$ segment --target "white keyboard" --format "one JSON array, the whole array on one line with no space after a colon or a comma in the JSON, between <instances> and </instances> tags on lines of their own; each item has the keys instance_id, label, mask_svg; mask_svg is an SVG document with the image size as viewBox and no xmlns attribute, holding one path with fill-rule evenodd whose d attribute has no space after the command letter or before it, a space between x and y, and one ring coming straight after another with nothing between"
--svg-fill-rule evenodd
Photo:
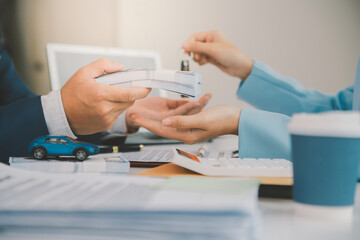
<instances>
[{"instance_id":1,"label":"white keyboard","mask_svg":"<svg viewBox=\"0 0 360 240\"><path fill-rule=\"evenodd\" d=\"M285 159L275 159L261 158L257 159L253 158L242 158L244 159L236 158L225 158L213 159L209 158L207 159L200 159L201 163L214 167L238 168L258 168L262 169L273 168L292 168L292 163L289 161Z\"/></svg>"},{"instance_id":2,"label":"white keyboard","mask_svg":"<svg viewBox=\"0 0 360 240\"><path fill-rule=\"evenodd\" d=\"M197 157L199 162L188 157L178 154L174 149L173 158L173 163L193 171L200 173L204 175L213 176L233 176L256 177L292 177L292 162L288 160L284 159L277 159L261 158L257 159L253 158L202 158Z\"/></svg>"}]
</instances>

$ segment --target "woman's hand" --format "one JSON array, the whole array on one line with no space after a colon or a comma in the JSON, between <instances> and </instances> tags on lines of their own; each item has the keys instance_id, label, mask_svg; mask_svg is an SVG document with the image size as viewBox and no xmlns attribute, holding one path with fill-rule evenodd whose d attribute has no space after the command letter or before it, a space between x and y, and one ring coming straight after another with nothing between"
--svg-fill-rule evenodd
<instances>
[{"instance_id":1,"label":"woman's hand","mask_svg":"<svg viewBox=\"0 0 360 240\"><path fill-rule=\"evenodd\" d=\"M126 121L128 132L135 132L140 126L129 117L131 114L135 113L140 116L147 119L157 121L161 121L165 118L172 116L181 115L190 115L195 114L201 111L206 105L211 98L211 94L206 94L197 101L175 100L168 99L159 97L152 97L137 101L133 105L127 109L126 114Z\"/></svg>"},{"instance_id":2,"label":"woman's hand","mask_svg":"<svg viewBox=\"0 0 360 240\"><path fill-rule=\"evenodd\" d=\"M184 142L188 144L192 144L210 139L211 138L227 134L238 134L238 126L241 110L236 107L228 105L223 105L207 109L196 114L187 116L176 116L165 118L162 122L143 117L135 113L131 114L130 117L135 123L158 135L168 138L176 139Z\"/></svg>"},{"instance_id":3,"label":"woman's hand","mask_svg":"<svg viewBox=\"0 0 360 240\"><path fill-rule=\"evenodd\" d=\"M198 62L201 66L207 63L212 63L226 73L232 76L238 77L244 81L248 76L251 72L253 65L253 60L234 45L219 31L211 31L207 32L202 32L196 33L191 35L188 39L182 46L186 54L187 53L194 53L194 61Z\"/></svg>"}]
</instances>

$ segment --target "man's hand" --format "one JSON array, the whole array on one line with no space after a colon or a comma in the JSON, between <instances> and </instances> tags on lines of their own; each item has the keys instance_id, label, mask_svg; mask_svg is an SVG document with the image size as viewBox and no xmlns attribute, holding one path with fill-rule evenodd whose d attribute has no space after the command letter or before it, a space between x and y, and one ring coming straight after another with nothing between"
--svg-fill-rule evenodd
<instances>
[{"instance_id":1,"label":"man's hand","mask_svg":"<svg viewBox=\"0 0 360 240\"><path fill-rule=\"evenodd\" d=\"M159 97L153 97L137 101L132 106L127 109L126 114L126 121L128 132L134 132L140 127L129 116L134 113L136 113L142 117L151 120L160 121L167 117L179 115L190 115L195 114L201 111L206 105L211 98L211 94L206 94L201 98L197 101L175 100L168 99Z\"/></svg>"},{"instance_id":2,"label":"man's hand","mask_svg":"<svg viewBox=\"0 0 360 240\"><path fill-rule=\"evenodd\" d=\"M210 139L211 138L227 134L238 134L238 126L241 110L235 106L223 105L207 109L196 114L187 116L175 116L164 119L160 122L145 118L135 113L131 114L130 117L135 123L161 136L182 141L188 144L192 144Z\"/></svg>"},{"instance_id":3,"label":"man's hand","mask_svg":"<svg viewBox=\"0 0 360 240\"><path fill-rule=\"evenodd\" d=\"M61 89L61 95L64 108L67 119L73 132L79 135L85 135L107 130L111 128L119 115L126 109L133 104L135 100L146 97L151 90L147 88L129 87L120 87L97 83L94 79L99 76L105 73L110 73L122 70L122 65L113 62L107 59L102 58L78 70Z\"/></svg>"},{"instance_id":4,"label":"man's hand","mask_svg":"<svg viewBox=\"0 0 360 240\"><path fill-rule=\"evenodd\" d=\"M196 33L191 35L188 39L182 46L186 54L193 52L194 56L194 61L198 62L201 66L207 63L212 63L226 73L232 76L238 77L243 80L245 80L251 72L253 65L253 60L234 45L219 31L211 31L207 32L202 32Z\"/></svg>"}]
</instances>

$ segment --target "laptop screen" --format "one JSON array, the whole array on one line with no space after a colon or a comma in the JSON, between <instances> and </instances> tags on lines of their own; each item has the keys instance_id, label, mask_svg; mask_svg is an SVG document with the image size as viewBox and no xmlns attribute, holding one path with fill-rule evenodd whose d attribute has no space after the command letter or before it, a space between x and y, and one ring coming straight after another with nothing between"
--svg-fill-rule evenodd
<instances>
[{"instance_id":1,"label":"laptop screen","mask_svg":"<svg viewBox=\"0 0 360 240\"><path fill-rule=\"evenodd\" d=\"M116 62L123 64L125 68L161 68L161 62L159 53L154 51L147 51L115 48L111 48L95 46L88 46L51 43L47 45L47 51L50 74L51 86L52 90L60 89L77 70L86 65L100 58L104 57ZM166 96L166 92L156 89L154 89L151 94L153 96Z\"/></svg>"}]
</instances>

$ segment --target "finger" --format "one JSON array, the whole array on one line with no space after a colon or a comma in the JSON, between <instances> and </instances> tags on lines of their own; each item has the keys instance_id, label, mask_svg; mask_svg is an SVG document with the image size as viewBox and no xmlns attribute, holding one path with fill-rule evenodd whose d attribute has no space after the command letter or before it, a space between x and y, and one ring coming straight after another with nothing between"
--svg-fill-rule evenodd
<instances>
[{"instance_id":1,"label":"finger","mask_svg":"<svg viewBox=\"0 0 360 240\"><path fill-rule=\"evenodd\" d=\"M90 76L94 78L100 76L105 73L110 73L114 72L119 71L123 68L123 65L118 63L116 63L108 59L104 58L101 58L85 66L84 68Z\"/></svg>"},{"instance_id":2,"label":"finger","mask_svg":"<svg viewBox=\"0 0 360 240\"><path fill-rule=\"evenodd\" d=\"M189 102L190 101L184 100L180 100L166 99L166 102L169 109L175 109L180 106Z\"/></svg>"},{"instance_id":3,"label":"finger","mask_svg":"<svg viewBox=\"0 0 360 240\"><path fill-rule=\"evenodd\" d=\"M133 114L130 114L130 118L138 125L145 128L154 133L161 136L174 139L181 140L184 138L184 131L180 131L175 128L167 127L161 124L161 122L148 119L141 116L135 113L131 113Z\"/></svg>"},{"instance_id":4,"label":"finger","mask_svg":"<svg viewBox=\"0 0 360 240\"><path fill-rule=\"evenodd\" d=\"M168 138L176 139L182 141L186 143L191 144L204 140L207 140L209 137L205 131L201 129L180 129L163 126L160 122L155 121L148 119L146 119L134 113L129 116L131 117L134 122L140 126L141 126L158 135Z\"/></svg>"},{"instance_id":5,"label":"finger","mask_svg":"<svg viewBox=\"0 0 360 240\"><path fill-rule=\"evenodd\" d=\"M139 99L144 98L150 93L151 89L147 88L137 87L121 87L103 84L100 84L102 88L102 94L104 94L106 99L109 101L118 102L134 102L134 101Z\"/></svg>"},{"instance_id":6,"label":"finger","mask_svg":"<svg viewBox=\"0 0 360 240\"><path fill-rule=\"evenodd\" d=\"M175 109L173 109L167 117L169 116L182 115L186 114L194 109L199 107L200 105L200 103L196 101L194 102L187 102L187 103L180 106Z\"/></svg>"},{"instance_id":7,"label":"finger","mask_svg":"<svg viewBox=\"0 0 360 240\"><path fill-rule=\"evenodd\" d=\"M209 32L200 32L193 34L192 37L194 39L197 41L203 42L206 41L207 37L208 39Z\"/></svg>"},{"instance_id":8,"label":"finger","mask_svg":"<svg viewBox=\"0 0 360 240\"><path fill-rule=\"evenodd\" d=\"M193 55L193 59L196 63L197 62L200 60L200 54L198 53L194 53Z\"/></svg>"},{"instance_id":9,"label":"finger","mask_svg":"<svg viewBox=\"0 0 360 240\"><path fill-rule=\"evenodd\" d=\"M199 106L201 108L200 110L206 106L212 97L212 94L208 93L207 93L198 100Z\"/></svg>"},{"instance_id":10,"label":"finger","mask_svg":"<svg viewBox=\"0 0 360 240\"><path fill-rule=\"evenodd\" d=\"M204 129L205 125L204 119L201 117L200 113L198 114L191 115L185 116L175 116L167 118L161 121L163 126L181 129Z\"/></svg>"},{"instance_id":11,"label":"finger","mask_svg":"<svg viewBox=\"0 0 360 240\"><path fill-rule=\"evenodd\" d=\"M208 55L213 57L216 53L216 49L214 44L212 43L207 43L195 41L196 42L190 42L183 45L184 49L189 52L191 52L203 54Z\"/></svg>"},{"instance_id":12,"label":"finger","mask_svg":"<svg viewBox=\"0 0 360 240\"><path fill-rule=\"evenodd\" d=\"M199 60L199 62L198 60L199 65L203 65L207 63L208 63L208 57L204 56L205 55L202 55Z\"/></svg>"},{"instance_id":13,"label":"finger","mask_svg":"<svg viewBox=\"0 0 360 240\"><path fill-rule=\"evenodd\" d=\"M117 114L121 114L123 112L131 106L133 105L133 102L110 102L110 105L113 110L112 111Z\"/></svg>"},{"instance_id":14,"label":"finger","mask_svg":"<svg viewBox=\"0 0 360 240\"><path fill-rule=\"evenodd\" d=\"M197 32L199 33L195 33L190 36L186 41L185 43L184 41L183 48L185 44L186 46L186 43L194 42L196 41L205 42L208 38L209 32ZM186 50L185 47L184 49Z\"/></svg>"},{"instance_id":15,"label":"finger","mask_svg":"<svg viewBox=\"0 0 360 240\"><path fill-rule=\"evenodd\" d=\"M161 112L156 111L146 108L142 108L141 111L139 111L135 112L139 115L140 115L145 118L155 120L160 121L165 118L164 114Z\"/></svg>"},{"instance_id":16,"label":"finger","mask_svg":"<svg viewBox=\"0 0 360 240\"><path fill-rule=\"evenodd\" d=\"M209 102L212 97L212 94L208 93L206 94L200 98L198 102L201 104L199 105L206 106L208 102Z\"/></svg>"},{"instance_id":17,"label":"finger","mask_svg":"<svg viewBox=\"0 0 360 240\"><path fill-rule=\"evenodd\" d=\"M207 93L198 100L199 101L192 102L181 100L168 100L168 106L170 109L174 109L175 110L168 115L163 117L166 117L178 115L190 115L195 114L201 111L207 104L211 98L213 96L209 93Z\"/></svg>"},{"instance_id":18,"label":"finger","mask_svg":"<svg viewBox=\"0 0 360 240\"><path fill-rule=\"evenodd\" d=\"M226 72L228 68L221 64L219 62L212 58L208 58L208 63L210 63L216 66L221 70L225 72Z\"/></svg>"},{"instance_id":19,"label":"finger","mask_svg":"<svg viewBox=\"0 0 360 240\"><path fill-rule=\"evenodd\" d=\"M200 112L207 104L211 98L212 95L208 93L209 94L206 94L197 101L199 104L199 106L192 109L184 114L185 115L192 115Z\"/></svg>"},{"instance_id":20,"label":"finger","mask_svg":"<svg viewBox=\"0 0 360 240\"><path fill-rule=\"evenodd\" d=\"M200 103L196 101L197 102L182 101L186 103L184 103L173 109L165 111L159 112L154 111L146 109L143 109L140 114L141 114L141 116L155 120L155 119L160 120L171 116L182 115L188 114L188 112L192 111L200 106Z\"/></svg>"}]
</instances>

